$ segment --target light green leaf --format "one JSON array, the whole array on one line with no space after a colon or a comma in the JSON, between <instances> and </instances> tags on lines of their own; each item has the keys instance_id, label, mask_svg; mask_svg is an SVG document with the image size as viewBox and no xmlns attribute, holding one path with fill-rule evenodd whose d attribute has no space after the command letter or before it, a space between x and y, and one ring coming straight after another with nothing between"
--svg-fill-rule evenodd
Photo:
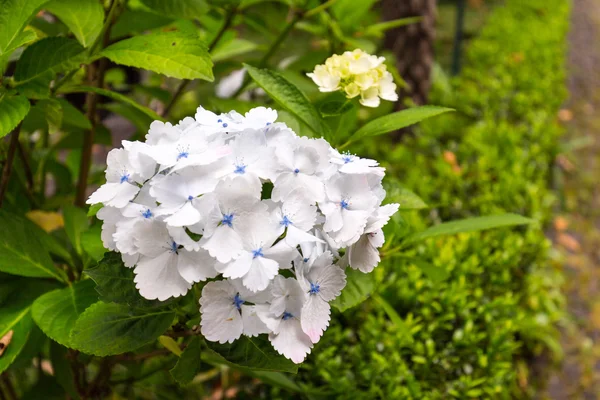
<instances>
[{"instance_id":1,"label":"light green leaf","mask_svg":"<svg viewBox=\"0 0 600 400\"><path fill-rule=\"evenodd\" d=\"M36 103L36 107L39 107L44 113L46 121L48 125L48 130L50 134L57 133L55 132L59 131L62 125L63 114L62 105L57 99L53 98L41 100Z\"/></svg>"},{"instance_id":2,"label":"light green leaf","mask_svg":"<svg viewBox=\"0 0 600 400\"><path fill-rule=\"evenodd\" d=\"M242 336L232 343L218 344L220 343L207 341L210 358L214 358L215 362L223 362L227 364L231 364L239 368L246 368L254 370L280 371L296 373L298 366L288 359L276 352L266 337L266 335L261 335L257 337Z\"/></svg>"},{"instance_id":3,"label":"light green leaf","mask_svg":"<svg viewBox=\"0 0 600 400\"><path fill-rule=\"evenodd\" d=\"M99 210L105 206L101 203L99 203L97 204L91 205L88 210L87 215L88 217L92 217L96 215Z\"/></svg>"},{"instance_id":4,"label":"light green leaf","mask_svg":"<svg viewBox=\"0 0 600 400\"><path fill-rule=\"evenodd\" d=\"M104 18L104 10L100 2L96 0L52 0L44 7L59 18L73 33L77 39L84 47L88 47L96 40L102 29Z\"/></svg>"},{"instance_id":5,"label":"light green leaf","mask_svg":"<svg viewBox=\"0 0 600 400\"><path fill-rule=\"evenodd\" d=\"M359 304L365 300L374 292L376 285L375 279L373 274L366 274L350 268L346 268L346 281L347 283L340 296L338 297L332 302L330 304L338 309L342 312Z\"/></svg>"},{"instance_id":6,"label":"light green leaf","mask_svg":"<svg viewBox=\"0 0 600 400\"><path fill-rule=\"evenodd\" d=\"M113 252L107 252L104 257L96 266L84 270L84 273L92 278L96 283L96 290L99 294L102 301L109 302L113 302L139 308L151 308L164 305L164 302L147 300L141 296L135 286L133 269L125 267L119 253Z\"/></svg>"},{"instance_id":7,"label":"light green leaf","mask_svg":"<svg viewBox=\"0 0 600 400\"><path fill-rule=\"evenodd\" d=\"M158 339L161 345L163 345L163 346L174 354L179 357L181 356L183 352L179 346L179 344L172 337L163 335L158 338Z\"/></svg>"},{"instance_id":8,"label":"light green leaf","mask_svg":"<svg viewBox=\"0 0 600 400\"><path fill-rule=\"evenodd\" d=\"M171 375L180 385L184 386L191 382L196 375L200 372L201 362L201 343L200 338L196 335L189 343L181 355L174 368L169 371Z\"/></svg>"},{"instance_id":9,"label":"light green leaf","mask_svg":"<svg viewBox=\"0 0 600 400\"><path fill-rule=\"evenodd\" d=\"M16 96L10 96L6 93L4 96L0 95L0 138L4 137L12 131L25 117L29 111L30 107L30 103L26 97L18 95Z\"/></svg>"},{"instance_id":10,"label":"light green leaf","mask_svg":"<svg viewBox=\"0 0 600 400\"><path fill-rule=\"evenodd\" d=\"M8 55L8 53L26 42L27 39L31 37L29 33L23 35L22 32L24 28L35 13L48 0L0 0L0 56Z\"/></svg>"},{"instance_id":11,"label":"light green leaf","mask_svg":"<svg viewBox=\"0 0 600 400\"><path fill-rule=\"evenodd\" d=\"M164 119L157 114L152 110L139 104L130 98L119 93L104 89L94 87L82 86L72 86L58 91L61 93L80 93L91 92L96 93L100 95L105 96L132 106L141 111L147 115L154 120L159 120L164 121Z\"/></svg>"},{"instance_id":12,"label":"light green leaf","mask_svg":"<svg viewBox=\"0 0 600 400\"><path fill-rule=\"evenodd\" d=\"M33 230L29 229L29 223L21 218L2 210L0 210L0 256L0 271L16 275L32 277L51 277L62 281L66 281L62 274L56 269L48 253L36 235Z\"/></svg>"},{"instance_id":13,"label":"light green leaf","mask_svg":"<svg viewBox=\"0 0 600 400\"><path fill-rule=\"evenodd\" d=\"M89 229L85 231L81 236L81 244L83 249L93 260L98 261L102 260L106 250L101 239L101 224L96 224Z\"/></svg>"},{"instance_id":14,"label":"light green leaf","mask_svg":"<svg viewBox=\"0 0 600 400\"><path fill-rule=\"evenodd\" d=\"M267 94L285 109L297 117L314 131L317 135L328 137L330 130L327 125L323 122L319 113L306 97L299 89L278 73L267 69L259 69L244 63L245 67L254 81L267 92Z\"/></svg>"},{"instance_id":15,"label":"light green leaf","mask_svg":"<svg viewBox=\"0 0 600 400\"><path fill-rule=\"evenodd\" d=\"M73 206L67 206L63 208L64 226L65 230L70 241L76 251L79 255L83 255L83 248L81 242L81 236L89 227L89 222L86 213L83 209Z\"/></svg>"},{"instance_id":16,"label":"light green leaf","mask_svg":"<svg viewBox=\"0 0 600 400\"><path fill-rule=\"evenodd\" d=\"M109 58L115 63L150 70L171 77L182 79L201 79L209 81L214 81L212 70L213 65L205 45L198 37L177 31L161 32L138 36L120 41L103 50L101 54Z\"/></svg>"},{"instance_id":17,"label":"light green leaf","mask_svg":"<svg viewBox=\"0 0 600 400\"><path fill-rule=\"evenodd\" d=\"M369 25L367 27L363 32L364 35L371 36L379 36L389 29L400 27L411 24L417 23L421 21L423 17L408 17L410 18L405 18L388 21L383 22Z\"/></svg>"},{"instance_id":18,"label":"light green leaf","mask_svg":"<svg viewBox=\"0 0 600 400\"><path fill-rule=\"evenodd\" d=\"M470 218L442 223L431 227L422 232L418 232L409 236L405 239L405 243L412 243L435 237L446 235L451 235L459 233L480 231L490 229L510 226L532 224L535 220L515 214L508 213L504 214Z\"/></svg>"},{"instance_id":19,"label":"light green leaf","mask_svg":"<svg viewBox=\"0 0 600 400\"><path fill-rule=\"evenodd\" d=\"M423 106L419 107L411 108L383 116L367 123L352 135L348 142L352 142L367 137L376 136L400 129L414 124L431 117L454 110L449 108L433 106Z\"/></svg>"},{"instance_id":20,"label":"light green leaf","mask_svg":"<svg viewBox=\"0 0 600 400\"><path fill-rule=\"evenodd\" d=\"M170 327L175 317L175 312L167 310L146 311L132 308L128 306L111 303L98 302L89 307L78 319L72 331L70 343L72 347L85 353L100 356L114 355L134 350L154 341Z\"/></svg>"},{"instance_id":21,"label":"light green leaf","mask_svg":"<svg viewBox=\"0 0 600 400\"><path fill-rule=\"evenodd\" d=\"M40 78L50 81L54 76L57 73L77 68L79 64L85 62L84 48L75 40L63 37L49 37L40 40L26 49L23 53L17 64L14 76L17 86L24 83Z\"/></svg>"},{"instance_id":22,"label":"light green leaf","mask_svg":"<svg viewBox=\"0 0 600 400\"><path fill-rule=\"evenodd\" d=\"M63 115L63 124L67 126L88 130L91 129L91 123L82 112L65 99L60 98L56 100L58 100L61 106Z\"/></svg>"},{"instance_id":23,"label":"light green leaf","mask_svg":"<svg viewBox=\"0 0 600 400\"><path fill-rule=\"evenodd\" d=\"M197 19L208 12L209 7L205 0L171 0L167 1L161 0L141 0L142 3L155 13L162 16L185 19Z\"/></svg>"},{"instance_id":24,"label":"light green leaf","mask_svg":"<svg viewBox=\"0 0 600 400\"><path fill-rule=\"evenodd\" d=\"M418 196L413 192L399 185L392 180L385 185L386 193L386 202L390 202L397 203L400 205L399 209L405 209L403 210L414 209L423 209L428 208L428 205Z\"/></svg>"},{"instance_id":25,"label":"light green leaf","mask_svg":"<svg viewBox=\"0 0 600 400\"><path fill-rule=\"evenodd\" d=\"M84 280L75 283L66 288L57 290L47 293L40 297L33 303L32 310L33 319L46 335L55 341L67 347L70 347L70 335L76 320L87 308L98 301L98 295L94 289L95 285L93 281L89 280Z\"/></svg>"},{"instance_id":26,"label":"light green leaf","mask_svg":"<svg viewBox=\"0 0 600 400\"><path fill-rule=\"evenodd\" d=\"M426 276L435 284L445 281L450 275L448 271L445 268L436 266L426 261L419 259L415 259L410 261L419 268L423 273Z\"/></svg>"},{"instance_id":27,"label":"light green leaf","mask_svg":"<svg viewBox=\"0 0 600 400\"><path fill-rule=\"evenodd\" d=\"M258 46L254 43L245 39L237 38L227 42L222 45L218 45L211 54L213 62L217 62L229 59L255 50Z\"/></svg>"}]
</instances>

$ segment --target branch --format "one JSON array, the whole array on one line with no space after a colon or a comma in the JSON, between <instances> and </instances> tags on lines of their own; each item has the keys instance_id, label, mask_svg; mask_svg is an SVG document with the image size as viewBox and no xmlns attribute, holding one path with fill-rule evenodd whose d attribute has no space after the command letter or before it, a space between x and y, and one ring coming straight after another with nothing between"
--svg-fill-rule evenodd
<instances>
[{"instance_id":1,"label":"branch","mask_svg":"<svg viewBox=\"0 0 600 400\"><path fill-rule=\"evenodd\" d=\"M20 130L21 128L21 122L14 130L13 130L11 134L11 138L8 150L6 163L3 169L1 178L0 179L0 207L1 207L9 184L10 176L12 169L13 160L18 147Z\"/></svg>"},{"instance_id":2,"label":"branch","mask_svg":"<svg viewBox=\"0 0 600 400\"><path fill-rule=\"evenodd\" d=\"M23 147L20 142L18 142L17 147L18 152L23 164L24 168L25 175L27 180L27 183L29 190L32 190L34 184L32 171L25 153Z\"/></svg>"},{"instance_id":3,"label":"branch","mask_svg":"<svg viewBox=\"0 0 600 400\"><path fill-rule=\"evenodd\" d=\"M6 389L8 397L14 400L18 400L18 397L13 386L11 381L6 372L1 375L2 381Z\"/></svg>"}]
</instances>

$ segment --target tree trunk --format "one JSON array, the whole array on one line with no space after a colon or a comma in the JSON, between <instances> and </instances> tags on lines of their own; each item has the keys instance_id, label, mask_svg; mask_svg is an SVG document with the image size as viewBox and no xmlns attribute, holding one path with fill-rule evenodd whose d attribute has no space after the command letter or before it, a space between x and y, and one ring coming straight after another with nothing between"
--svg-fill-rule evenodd
<instances>
[{"instance_id":1,"label":"tree trunk","mask_svg":"<svg viewBox=\"0 0 600 400\"><path fill-rule=\"evenodd\" d=\"M423 105L427 103L429 91L431 86L431 74L434 58L435 17L436 11L436 0L383 0L382 4L383 8L384 18L388 20L418 16L422 17L421 22L394 29L387 32L384 43L386 48L394 53L399 73L408 86L400 89L400 100L397 106L398 110L404 108L404 102L409 98L417 105Z\"/></svg>"}]
</instances>

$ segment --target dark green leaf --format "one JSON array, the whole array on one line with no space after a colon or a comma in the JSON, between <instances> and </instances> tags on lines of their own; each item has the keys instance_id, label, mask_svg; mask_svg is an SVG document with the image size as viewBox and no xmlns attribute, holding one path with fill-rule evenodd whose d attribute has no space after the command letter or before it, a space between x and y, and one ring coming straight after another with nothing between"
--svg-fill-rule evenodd
<instances>
[{"instance_id":1,"label":"dark green leaf","mask_svg":"<svg viewBox=\"0 0 600 400\"><path fill-rule=\"evenodd\" d=\"M72 347L85 353L103 356L119 354L136 349L154 341L170 327L175 317L175 312L167 310L146 311L132 308L128 306L112 303L99 302L89 307L78 319L72 331L70 343Z\"/></svg>"},{"instance_id":2,"label":"dark green leaf","mask_svg":"<svg viewBox=\"0 0 600 400\"><path fill-rule=\"evenodd\" d=\"M79 255L83 255L83 249L81 243L81 236L89 227L88 217L83 209L73 206L68 206L63 208L64 225L66 233L74 248Z\"/></svg>"},{"instance_id":3,"label":"dark green leaf","mask_svg":"<svg viewBox=\"0 0 600 400\"><path fill-rule=\"evenodd\" d=\"M345 113L349 111L354 107L351 102L339 101L330 101L332 102L327 102L323 104L319 108L319 110L323 116L327 117L338 116Z\"/></svg>"},{"instance_id":4,"label":"dark green leaf","mask_svg":"<svg viewBox=\"0 0 600 400\"><path fill-rule=\"evenodd\" d=\"M66 279L62 275L55 267L49 255L38 238L30 227L29 223L21 218L4 211L0 210L0 248L0 271L16 275L34 277L51 277L63 281Z\"/></svg>"},{"instance_id":5,"label":"dark green leaf","mask_svg":"<svg viewBox=\"0 0 600 400\"><path fill-rule=\"evenodd\" d=\"M397 331L406 336L410 338L410 331L402 319L394 308L386 301L382 297L378 295L374 295L373 298L382 308L388 316L394 325Z\"/></svg>"},{"instance_id":6,"label":"dark green leaf","mask_svg":"<svg viewBox=\"0 0 600 400\"><path fill-rule=\"evenodd\" d=\"M366 274L350 268L346 268L346 286L342 291L340 296L335 299L331 304L342 312L361 303L369 297L373 293L376 286L375 278L373 274Z\"/></svg>"},{"instance_id":7,"label":"dark green leaf","mask_svg":"<svg viewBox=\"0 0 600 400\"><path fill-rule=\"evenodd\" d=\"M63 37L49 37L40 40L26 49L18 61L14 76L17 86L26 82L41 78L47 80L48 84L56 73L67 71L78 67L80 63L85 62L84 48L75 40Z\"/></svg>"},{"instance_id":8,"label":"dark green leaf","mask_svg":"<svg viewBox=\"0 0 600 400\"><path fill-rule=\"evenodd\" d=\"M107 252L102 260L94 267L84 270L85 274L91 277L96 283L96 291L100 294L100 299L106 302L112 302L129 305L131 307L141 307L150 308L159 306L165 304L164 302L152 301L143 298L135 287L133 270L126 267L123 263L119 253L111 252Z\"/></svg>"},{"instance_id":9,"label":"dark green leaf","mask_svg":"<svg viewBox=\"0 0 600 400\"><path fill-rule=\"evenodd\" d=\"M91 129L91 124L84 114L65 99L59 97L58 101L60 102L63 114L63 124L67 126L88 130Z\"/></svg>"},{"instance_id":10,"label":"dark green leaf","mask_svg":"<svg viewBox=\"0 0 600 400\"><path fill-rule=\"evenodd\" d=\"M141 0L143 4L147 6L152 12L162 16L185 19L196 19L207 13L209 9L208 4L203 0L171 0L167 1L161 0Z\"/></svg>"},{"instance_id":11,"label":"dark green leaf","mask_svg":"<svg viewBox=\"0 0 600 400\"><path fill-rule=\"evenodd\" d=\"M195 36L176 31L171 32L162 32L143 35L120 41L103 50L101 54L109 58L115 63L150 70L171 77L182 79L201 79L213 82L212 63L205 44L199 38Z\"/></svg>"},{"instance_id":12,"label":"dark green leaf","mask_svg":"<svg viewBox=\"0 0 600 400\"><path fill-rule=\"evenodd\" d=\"M76 400L80 398L80 397L76 390L73 372L69 362L67 348L53 341L50 343L50 359L55 379L71 397Z\"/></svg>"},{"instance_id":13,"label":"dark green leaf","mask_svg":"<svg viewBox=\"0 0 600 400\"><path fill-rule=\"evenodd\" d=\"M84 47L88 47L96 40L102 29L104 18L104 11L100 2L96 0L52 0L44 7L59 18L73 33L77 39Z\"/></svg>"},{"instance_id":14,"label":"dark green leaf","mask_svg":"<svg viewBox=\"0 0 600 400\"><path fill-rule=\"evenodd\" d=\"M257 337L251 337L243 336L232 343L220 344L216 342L207 341L210 354L214 356L216 360L239 367L255 370L280 371L296 373L298 368L292 361L277 353L272 346L265 335L261 335Z\"/></svg>"},{"instance_id":15,"label":"dark green leaf","mask_svg":"<svg viewBox=\"0 0 600 400\"><path fill-rule=\"evenodd\" d=\"M174 19L158 15L154 13L144 11L140 9L131 10L127 9L121 15L111 29L111 39L116 39L132 35L139 34L171 24Z\"/></svg>"},{"instance_id":16,"label":"dark green leaf","mask_svg":"<svg viewBox=\"0 0 600 400\"><path fill-rule=\"evenodd\" d=\"M422 106L404 110L378 118L369 122L363 126L350 137L349 142L353 142L360 139L367 137L375 136L387 133L412 125L421 121L447 112L454 111L453 109L434 106Z\"/></svg>"},{"instance_id":17,"label":"dark green leaf","mask_svg":"<svg viewBox=\"0 0 600 400\"><path fill-rule=\"evenodd\" d=\"M268 95L284 108L297 117L314 131L318 135L327 137L330 131L327 125L323 122L319 113L301 91L286 79L279 74L271 70L255 68L249 65L244 64L250 75L256 82L261 87L266 91Z\"/></svg>"},{"instance_id":18,"label":"dark green leaf","mask_svg":"<svg viewBox=\"0 0 600 400\"><path fill-rule=\"evenodd\" d=\"M57 290L47 293L40 297L33 303L32 310L33 319L46 335L55 341L67 347L70 347L70 334L77 319L84 311L88 307L98 301L98 295L94 289L94 282L90 280L84 280L71 285L66 288Z\"/></svg>"},{"instance_id":19,"label":"dark green leaf","mask_svg":"<svg viewBox=\"0 0 600 400\"><path fill-rule=\"evenodd\" d=\"M181 355L174 368L170 370L171 375L180 385L184 386L191 382L196 375L200 372L201 360L201 343L200 338L196 336L189 343Z\"/></svg>"},{"instance_id":20,"label":"dark green leaf","mask_svg":"<svg viewBox=\"0 0 600 400\"><path fill-rule=\"evenodd\" d=\"M489 216L469 218L460 220L442 223L429 228L424 231L413 234L406 238L405 242L409 243L421 241L430 238L445 235L450 235L467 232L471 232L509 226L532 224L535 220L515 214L504 214Z\"/></svg>"},{"instance_id":21,"label":"dark green leaf","mask_svg":"<svg viewBox=\"0 0 600 400\"><path fill-rule=\"evenodd\" d=\"M0 138L4 137L12 131L25 117L29 111L30 108L30 104L26 97L18 95L16 96L10 96L6 94L3 97L0 93Z\"/></svg>"}]
</instances>

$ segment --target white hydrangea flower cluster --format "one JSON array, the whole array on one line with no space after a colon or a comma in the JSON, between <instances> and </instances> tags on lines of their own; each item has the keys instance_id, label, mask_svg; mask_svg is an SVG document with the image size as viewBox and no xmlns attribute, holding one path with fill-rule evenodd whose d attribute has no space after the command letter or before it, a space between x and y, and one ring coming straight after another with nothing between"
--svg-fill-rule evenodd
<instances>
[{"instance_id":1,"label":"white hydrangea flower cluster","mask_svg":"<svg viewBox=\"0 0 600 400\"><path fill-rule=\"evenodd\" d=\"M340 90L344 92L347 98L354 98L360 95L360 104L369 107L378 107L381 99L391 101L397 101L396 85L391 74L384 63L386 58L370 55L359 49L352 51L347 51L340 55L334 55L327 59L324 64L316 66L313 72L307 74L319 87L320 92L332 92Z\"/></svg>"},{"instance_id":2,"label":"white hydrangea flower cluster","mask_svg":"<svg viewBox=\"0 0 600 400\"><path fill-rule=\"evenodd\" d=\"M395 204L381 205L386 193L381 184L385 172L376 161L339 153L324 140L299 137L283 123L276 123L277 111L262 107L253 109L244 115L234 112L218 115L199 107L195 118L186 118L176 125L155 121L151 125L145 142L123 141L123 148L111 150L107 158L106 183L90 196L88 203L105 205L96 215L103 221L102 239L106 248L120 252L126 266L134 268L136 287L144 298L163 300L184 295L194 283L222 276L205 284L200 302L201 332L209 341L232 342L242 335L268 334L273 347L281 354L297 363L302 362L328 326L330 317L330 302L338 296L346 283L344 268L348 266L368 274L380 261L378 250L384 242L382 228L399 207Z\"/></svg>"}]
</instances>

